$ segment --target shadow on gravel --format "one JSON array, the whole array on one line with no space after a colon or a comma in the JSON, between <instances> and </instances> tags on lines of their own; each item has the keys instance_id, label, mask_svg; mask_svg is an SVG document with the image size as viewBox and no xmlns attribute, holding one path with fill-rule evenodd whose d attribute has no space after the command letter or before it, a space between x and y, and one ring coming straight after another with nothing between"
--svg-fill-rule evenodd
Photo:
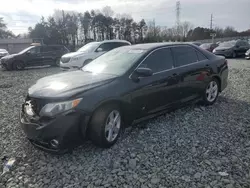
<instances>
[{"instance_id":1,"label":"shadow on gravel","mask_svg":"<svg viewBox=\"0 0 250 188\"><path fill-rule=\"evenodd\" d=\"M56 187L86 187L90 184L94 187L123 187L123 185L130 185L127 187L142 187L142 185L153 185L150 187L160 187L161 184L167 187L207 187L247 187L250 183L249 178L250 156L250 120L249 116L250 108L250 104L246 102L230 98L226 96L220 96L217 102L212 106L191 105L155 118L127 129L122 135L117 144L109 149L102 149L95 147L92 143L87 142L74 150L72 154L67 154L60 156L51 155L35 149L26 139L22 138L22 146L17 149L22 151L17 158L17 162L10 175L6 174L2 179L2 185L8 185L11 177L14 180L18 179L19 185L32 184L36 187L48 187L53 184ZM19 178L20 174L25 179ZM29 183L24 183L26 178Z\"/></svg>"}]
</instances>

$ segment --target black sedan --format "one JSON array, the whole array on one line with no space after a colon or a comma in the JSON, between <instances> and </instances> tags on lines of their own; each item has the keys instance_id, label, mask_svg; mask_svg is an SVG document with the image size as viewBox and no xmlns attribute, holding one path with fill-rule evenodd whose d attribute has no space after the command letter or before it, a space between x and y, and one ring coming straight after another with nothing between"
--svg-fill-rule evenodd
<instances>
[{"instance_id":1,"label":"black sedan","mask_svg":"<svg viewBox=\"0 0 250 188\"><path fill-rule=\"evenodd\" d=\"M63 152L79 144L85 138L90 138L92 142L101 147L111 147L117 140L121 132L121 129L129 125L134 124L146 119L159 115L188 103L195 102L202 100L205 105L211 105L216 101L218 94L226 88L228 76L228 67L227 62L224 57L216 56L194 45L188 44L160 43L158 44L144 44L129 46L118 48L107 53L94 60L80 70L72 72L63 73L46 77L39 80L28 91L28 95L22 107L20 114L21 126L29 140L36 146L41 149L52 152Z\"/></svg>"}]
</instances>

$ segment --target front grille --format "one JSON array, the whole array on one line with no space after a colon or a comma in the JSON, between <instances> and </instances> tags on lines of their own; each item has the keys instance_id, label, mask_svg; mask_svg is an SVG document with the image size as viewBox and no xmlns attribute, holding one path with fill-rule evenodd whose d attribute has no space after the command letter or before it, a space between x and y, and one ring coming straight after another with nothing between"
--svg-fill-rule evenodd
<instances>
[{"instance_id":1,"label":"front grille","mask_svg":"<svg viewBox=\"0 0 250 188\"><path fill-rule=\"evenodd\" d=\"M68 63L69 62L71 58L69 57L61 57L61 62L64 63Z\"/></svg>"}]
</instances>

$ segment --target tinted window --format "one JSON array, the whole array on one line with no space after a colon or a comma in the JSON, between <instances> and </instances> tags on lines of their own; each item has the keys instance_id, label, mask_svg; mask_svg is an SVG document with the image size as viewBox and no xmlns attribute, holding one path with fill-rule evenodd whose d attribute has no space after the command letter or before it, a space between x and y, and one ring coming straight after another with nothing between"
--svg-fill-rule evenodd
<instances>
[{"instance_id":1,"label":"tinted window","mask_svg":"<svg viewBox=\"0 0 250 188\"><path fill-rule=\"evenodd\" d=\"M31 54L41 53L40 52L41 47L35 47L33 48L32 48L29 50Z\"/></svg>"},{"instance_id":2,"label":"tinted window","mask_svg":"<svg viewBox=\"0 0 250 188\"><path fill-rule=\"evenodd\" d=\"M238 41L237 44L239 46L244 46L244 45L243 41Z\"/></svg>"},{"instance_id":3,"label":"tinted window","mask_svg":"<svg viewBox=\"0 0 250 188\"><path fill-rule=\"evenodd\" d=\"M202 52L196 51L198 58L199 61L206 60L208 59L201 53Z\"/></svg>"},{"instance_id":4,"label":"tinted window","mask_svg":"<svg viewBox=\"0 0 250 188\"><path fill-rule=\"evenodd\" d=\"M47 52L56 51L52 48L54 47L48 46L44 47L42 47L42 52Z\"/></svg>"},{"instance_id":5,"label":"tinted window","mask_svg":"<svg viewBox=\"0 0 250 188\"><path fill-rule=\"evenodd\" d=\"M177 67L181 66L186 65L197 62L198 60L196 53L196 51L191 47L186 46L182 46L180 47L176 47L172 48Z\"/></svg>"},{"instance_id":6,"label":"tinted window","mask_svg":"<svg viewBox=\"0 0 250 188\"><path fill-rule=\"evenodd\" d=\"M160 49L155 51L148 56L142 63L140 66L141 67L151 68L154 73L169 69L171 69L173 66L173 58L171 52L172 51L168 48L163 48L165 49Z\"/></svg>"},{"instance_id":7,"label":"tinted window","mask_svg":"<svg viewBox=\"0 0 250 188\"><path fill-rule=\"evenodd\" d=\"M102 51L109 51L114 48L112 48L113 44L111 43L105 43L103 44L102 44L98 47L101 48L104 50Z\"/></svg>"},{"instance_id":8,"label":"tinted window","mask_svg":"<svg viewBox=\"0 0 250 188\"><path fill-rule=\"evenodd\" d=\"M249 46L248 42L244 41L243 42L244 47L245 46Z\"/></svg>"}]
</instances>

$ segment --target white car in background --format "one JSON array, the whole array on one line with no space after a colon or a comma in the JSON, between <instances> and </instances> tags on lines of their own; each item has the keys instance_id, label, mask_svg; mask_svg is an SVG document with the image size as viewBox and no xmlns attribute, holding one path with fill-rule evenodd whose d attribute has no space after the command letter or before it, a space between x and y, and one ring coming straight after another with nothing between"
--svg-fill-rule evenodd
<instances>
[{"instance_id":1,"label":"white car in background","mask_svg":"<svg viewBox=\"0 0 250 188\"><path fill-rule=\"evenodd\" d=\"M78 69L84 66L90 62L94 59L107 52L113 49L123 46L131 45L131 43L127 41L123 40L105 40L107 41L97 42L91 42L85 45L78 50L78 51L66 54L62 56L60 62L60 66L62 70L71 70Z\"/></svg>"},{"instance_id":2,"label":"white car in background","mask_svg":"<svg viewBox=\"0 0 250 188\"><path fill-rule=\"evenodd\" d=\"M10 54L8 52L8 51L4 49L0 49L0 59L5 56Z\"/></svg>"}]
</instances>

